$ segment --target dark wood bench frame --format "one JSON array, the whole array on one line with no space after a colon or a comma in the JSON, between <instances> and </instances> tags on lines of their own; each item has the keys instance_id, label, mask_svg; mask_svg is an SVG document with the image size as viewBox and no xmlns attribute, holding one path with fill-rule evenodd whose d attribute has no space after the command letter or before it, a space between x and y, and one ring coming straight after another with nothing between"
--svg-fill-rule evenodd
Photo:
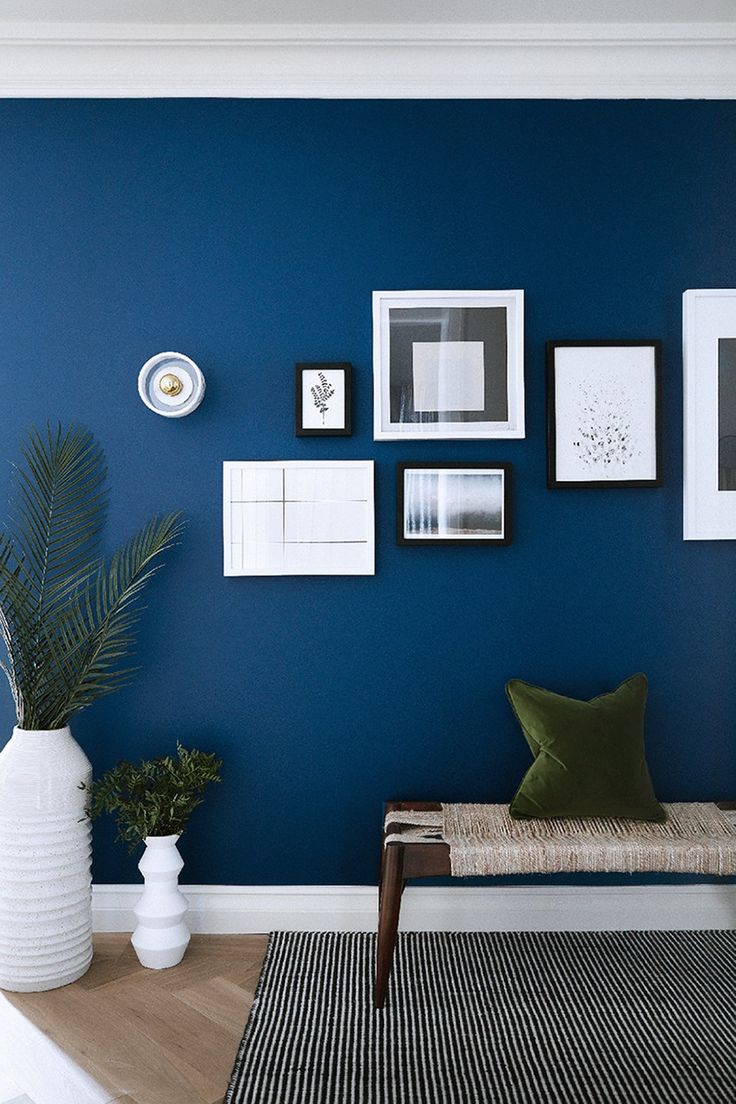
<instances>
[{"instance_id":1,"label":"dark wood bench frame","mask_svg":"<svg viewBox=\"0 0 736 1104\"><path fill-rule=\"evenodd\" d=\"M397 938L401 900L406 881L413 878L451 876L449 844L441 843L392 842L385 845L385 838L390 832L390 813L408 810L423 811L440 811L442 806L440 802L390 801L384 805L384 821L387 825L382 838L378 933L375 993L375 1007L382 1008L385 1001ZM720 809L736 810L736 801L722 801L716 803Z\"/></svg>"}]
</instances>

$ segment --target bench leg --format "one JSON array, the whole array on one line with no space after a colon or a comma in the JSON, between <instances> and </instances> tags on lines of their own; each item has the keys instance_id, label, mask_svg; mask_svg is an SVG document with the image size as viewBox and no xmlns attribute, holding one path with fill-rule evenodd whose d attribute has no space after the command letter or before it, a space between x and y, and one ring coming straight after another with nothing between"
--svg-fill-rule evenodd
<instances>
[{"instance_id":1,"label":"bench leg","mask_svg":"<svg viewBox=\"0 0 736 1104\"><path fill-rule=\"evenodd\" d=\"M401 898L404 886L403 871L403 857L404 847L400 844L389 844L384 849L379 897L379 915L375 997L375 1007L382 1008L385 1000L397 936Z\"/></svg>"}]
</instances>

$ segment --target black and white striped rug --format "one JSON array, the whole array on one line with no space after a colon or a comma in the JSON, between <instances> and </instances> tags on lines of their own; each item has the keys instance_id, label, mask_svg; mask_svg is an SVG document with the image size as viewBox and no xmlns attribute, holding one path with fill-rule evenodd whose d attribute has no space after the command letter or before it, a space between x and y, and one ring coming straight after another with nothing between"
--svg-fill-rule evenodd
<instances>
[{"instance_id":1,"label":"black and white striped rug","mask_svg":"<svg viewBox=\"0 0 736 1104\"><path fill-rule=\"evenodd\" d=\"M224 1104L734 1104L736 1095L736 931L705 932L521 933L414 933L401 935L385 1010L373 1010L374 936L363 933L272 933L266 963Z\"/></svg>"}]
</instances>

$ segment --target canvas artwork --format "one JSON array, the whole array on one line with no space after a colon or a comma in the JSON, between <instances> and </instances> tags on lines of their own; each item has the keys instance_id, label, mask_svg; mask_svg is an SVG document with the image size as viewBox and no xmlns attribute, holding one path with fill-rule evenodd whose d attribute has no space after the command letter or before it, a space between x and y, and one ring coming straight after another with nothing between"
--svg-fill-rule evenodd
<instances>
[{"instance_id":1,"label":"canvas artwork","mask_svg":"<svg viewBox=\"0 0 736 1104\"><path fill-rule=\"evenodd\" d=\"M552 487L618 486L655 486L660 484L659 384L659 342L548 342L548 485Z\"/></svg>"},{"instance_id":2,"label":"canvas artwork","mask_svg":"<svg viewBox=\"0 0 736 1104\"><path fill-rule=\"evenodd\" d=\"M509 464L415 462L399 464L397 470L397 540L399 544L505 545L510 542L509 496L510 470Z\"/></svg>"},{"instance_id":3,"label":"canvas artwork","mask_svg":"<svg viewBox=\"0 0 736 1104\"><path fill-rule=\"evenodd\" d=\"M374 436L375 440L447 438L464 439L524 436L523 324L523 291L464 292L374 292Z\"/></svg>"},{"instance_id":4,"label":"canvas artwork","mask_svg":"<svg viewBox=\"0 0 736 1104\"><path fill-rule=\"evenodd\" d=\"M372 461L233 461L224 463L223 496L224 574L228 576L260 575L374 575L374 473Z\"/></svg>"}]
</instances>

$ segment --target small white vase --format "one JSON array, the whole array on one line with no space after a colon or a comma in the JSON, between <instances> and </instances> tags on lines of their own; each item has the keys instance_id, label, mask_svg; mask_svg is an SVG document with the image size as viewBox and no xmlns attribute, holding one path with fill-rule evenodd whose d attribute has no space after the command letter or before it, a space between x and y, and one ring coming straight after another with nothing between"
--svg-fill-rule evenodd
<instances>
[{"instance_id":1,"label":"small white vase","mask_svg":"<svg viewBox=\"0 0 736 1104\"><path fill-rule=\"evenodd\" d=\"M16 992L41 992L71 983L86 973L92 958L91 913L91 825L85 813L87 796L80 784L91 780L91 765L67 727L54 730L14 729L12 737L0 753L0 988Z\"/></svg>"},{"instance_id":2,"label":"small white vase","mask_svg":"<svg viewBox=\"0 0 736 1104\"><path fill-rule=\"evenodd\" d=\"M180 835L145 837L146 848L138 867L144 877L144 891L134 910L138 923L131 940L139 960L143 966L153 969L162 969L176 966L182 959L190 939L190 933L184 921L188 903L178 886L178 876L184 864L176 845Z\"/></svg>"}]
</instances>

